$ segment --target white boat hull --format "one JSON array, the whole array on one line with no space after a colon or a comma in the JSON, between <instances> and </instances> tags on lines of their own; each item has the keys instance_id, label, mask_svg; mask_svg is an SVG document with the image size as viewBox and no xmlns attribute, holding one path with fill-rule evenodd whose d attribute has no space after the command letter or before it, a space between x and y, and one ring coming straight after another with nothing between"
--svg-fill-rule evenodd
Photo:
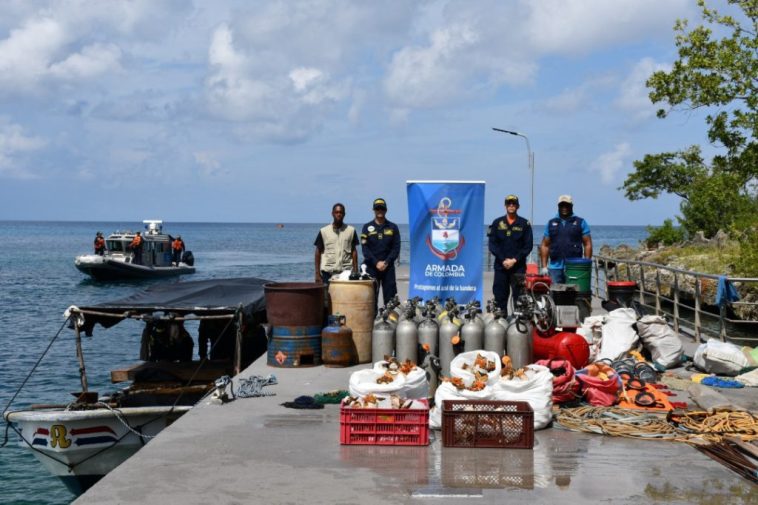
<instances>
[{"instance_id":1,"label":"white boat hull","mask_svg":"<svg viewBox=\"0 0 758 505\"><path fill-rule=\"evenodd\" d=\"M60 478L74 493L81 493L128 458L175 420L189 410L191 406L178 406L173 408L166 407L134 407L111 410L104 408L82 411L48 410L11 412L6 414L6 420L14 426L21 438L19 444L31 449L35 456L51 474Z\"/></svg>"}]
</instances>

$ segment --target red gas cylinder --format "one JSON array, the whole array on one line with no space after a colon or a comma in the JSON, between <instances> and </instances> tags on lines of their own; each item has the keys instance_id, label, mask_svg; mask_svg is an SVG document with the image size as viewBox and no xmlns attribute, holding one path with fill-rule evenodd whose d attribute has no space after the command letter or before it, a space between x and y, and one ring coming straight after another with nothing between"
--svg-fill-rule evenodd
<instances>
[{"instance_id":1,"label":"red gas cylinder","mask_svg":"<svg viewBox=\"0 0 758 505\"><path fill-rule=\"evenodd\" d=\"M546 334L542 334L535 329L533 333L533 350L535 359L544 359L561 358L567 360L577 369L583 368L589 362L589 344L582 336L572 332L553 332Z\"/></svg>"}]
</instances>

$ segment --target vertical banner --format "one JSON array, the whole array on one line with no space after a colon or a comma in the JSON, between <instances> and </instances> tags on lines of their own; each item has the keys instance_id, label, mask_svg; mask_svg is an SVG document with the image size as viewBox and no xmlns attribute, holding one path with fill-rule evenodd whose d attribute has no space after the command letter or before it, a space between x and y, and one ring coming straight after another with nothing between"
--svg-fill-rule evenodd
<instances>
[{"instance_id":1,"label":"vertical banner","mask_svg":"<svg viewBox=\"0 0 758 505\"><path fill-rule=\"evenodd\" d=\"M482 300L484 213L484 181L407 181L409 211L410 259L409 297L418 296L426 300L437 296L442 300L452 296L460 305L473 300Z\"/></svg>"}]
</instances>

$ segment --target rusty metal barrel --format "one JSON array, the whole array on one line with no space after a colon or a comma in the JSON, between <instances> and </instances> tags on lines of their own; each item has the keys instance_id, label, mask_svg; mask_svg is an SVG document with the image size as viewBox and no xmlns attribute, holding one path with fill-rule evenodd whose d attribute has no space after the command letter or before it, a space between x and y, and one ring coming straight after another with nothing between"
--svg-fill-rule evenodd
<instances>
[{"instance_id":1,"label":"rusty metal barrel","mask_svg":"<svg viewBox=\"0 0 758 505\"><path fill-rule=\"evenodd\" d=\"M332 314L338 313L346 317L353 334L353 341L357 350L359 363L370 363L372 358L372 333L375 314L375 303L374 280L331 280L329 286L329 293L331 300L331 306Z\"/></svg>"},{"instance_id":2,"label":"rusty metal barrel","mask_svg":"<svg viewBox=\"0 0 758 505\"><path fill-rule=\"evenodd\" d=\"M282 367L316 366L321 364L321 330L323 326L324 296L323 284L299 282L285 282L264 284L267 318L272 327L268 345L267 362L269 366Z\"/></svg>"}]
</instances>

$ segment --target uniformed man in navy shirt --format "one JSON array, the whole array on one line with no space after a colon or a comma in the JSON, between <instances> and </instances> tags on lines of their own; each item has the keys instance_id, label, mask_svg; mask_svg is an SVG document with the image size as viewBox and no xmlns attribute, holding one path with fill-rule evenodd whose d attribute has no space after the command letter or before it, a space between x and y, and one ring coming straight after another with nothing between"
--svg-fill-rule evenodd
<instances>
[{"instance_id":1,"label":"uniformed man in navy shirt","mask_svg":"<svg viewBox=\"0 0 758 505\"><path fill-rule=\"evenodd\" d=\"M561 195L558 200L558 214L552 219L547 224L540 247L541 269L542 274L549 273L553 283L566 283L564 259L579 258L592 258L592 243L590 227L586 221L573 213L573 198L569 195Z\"/></svg>"},{"instance_id":2,"label":"uniformed man in navy shirt","mask_svg":"<svg viewBox=\"0 0 758 505\"><path fill-rule=\"evenodd\" d=\"M494 220L490 228L488 247L490 252L494 257L494 273L493 292L497 306L507 315L507 308L509 295L513 295L514 302L520 294L526 271L526 261L533 247L533 236L531 224L524 218L517 214L519 207L519 198L515 195L509 195L504 199L506 214Z\"/></svg>"},{"instance_id":3,"label":"uniformed man in navy shirt","mask_svg":"<svg viewBox=\"0 0 758 505\"><path fill-rule=\"evenodd\" d=\"M364 260L369 274L376 279L375 289L377 302L379 287L382 289L384 305L397 294L395 267L395 263L400 254L401 238L397 225L386 219L387 206L385 200L381 198L376 198L373 203L373 208L375 216L374 220L364 225L360 237Z\"/></svg>"}]
</instances>

